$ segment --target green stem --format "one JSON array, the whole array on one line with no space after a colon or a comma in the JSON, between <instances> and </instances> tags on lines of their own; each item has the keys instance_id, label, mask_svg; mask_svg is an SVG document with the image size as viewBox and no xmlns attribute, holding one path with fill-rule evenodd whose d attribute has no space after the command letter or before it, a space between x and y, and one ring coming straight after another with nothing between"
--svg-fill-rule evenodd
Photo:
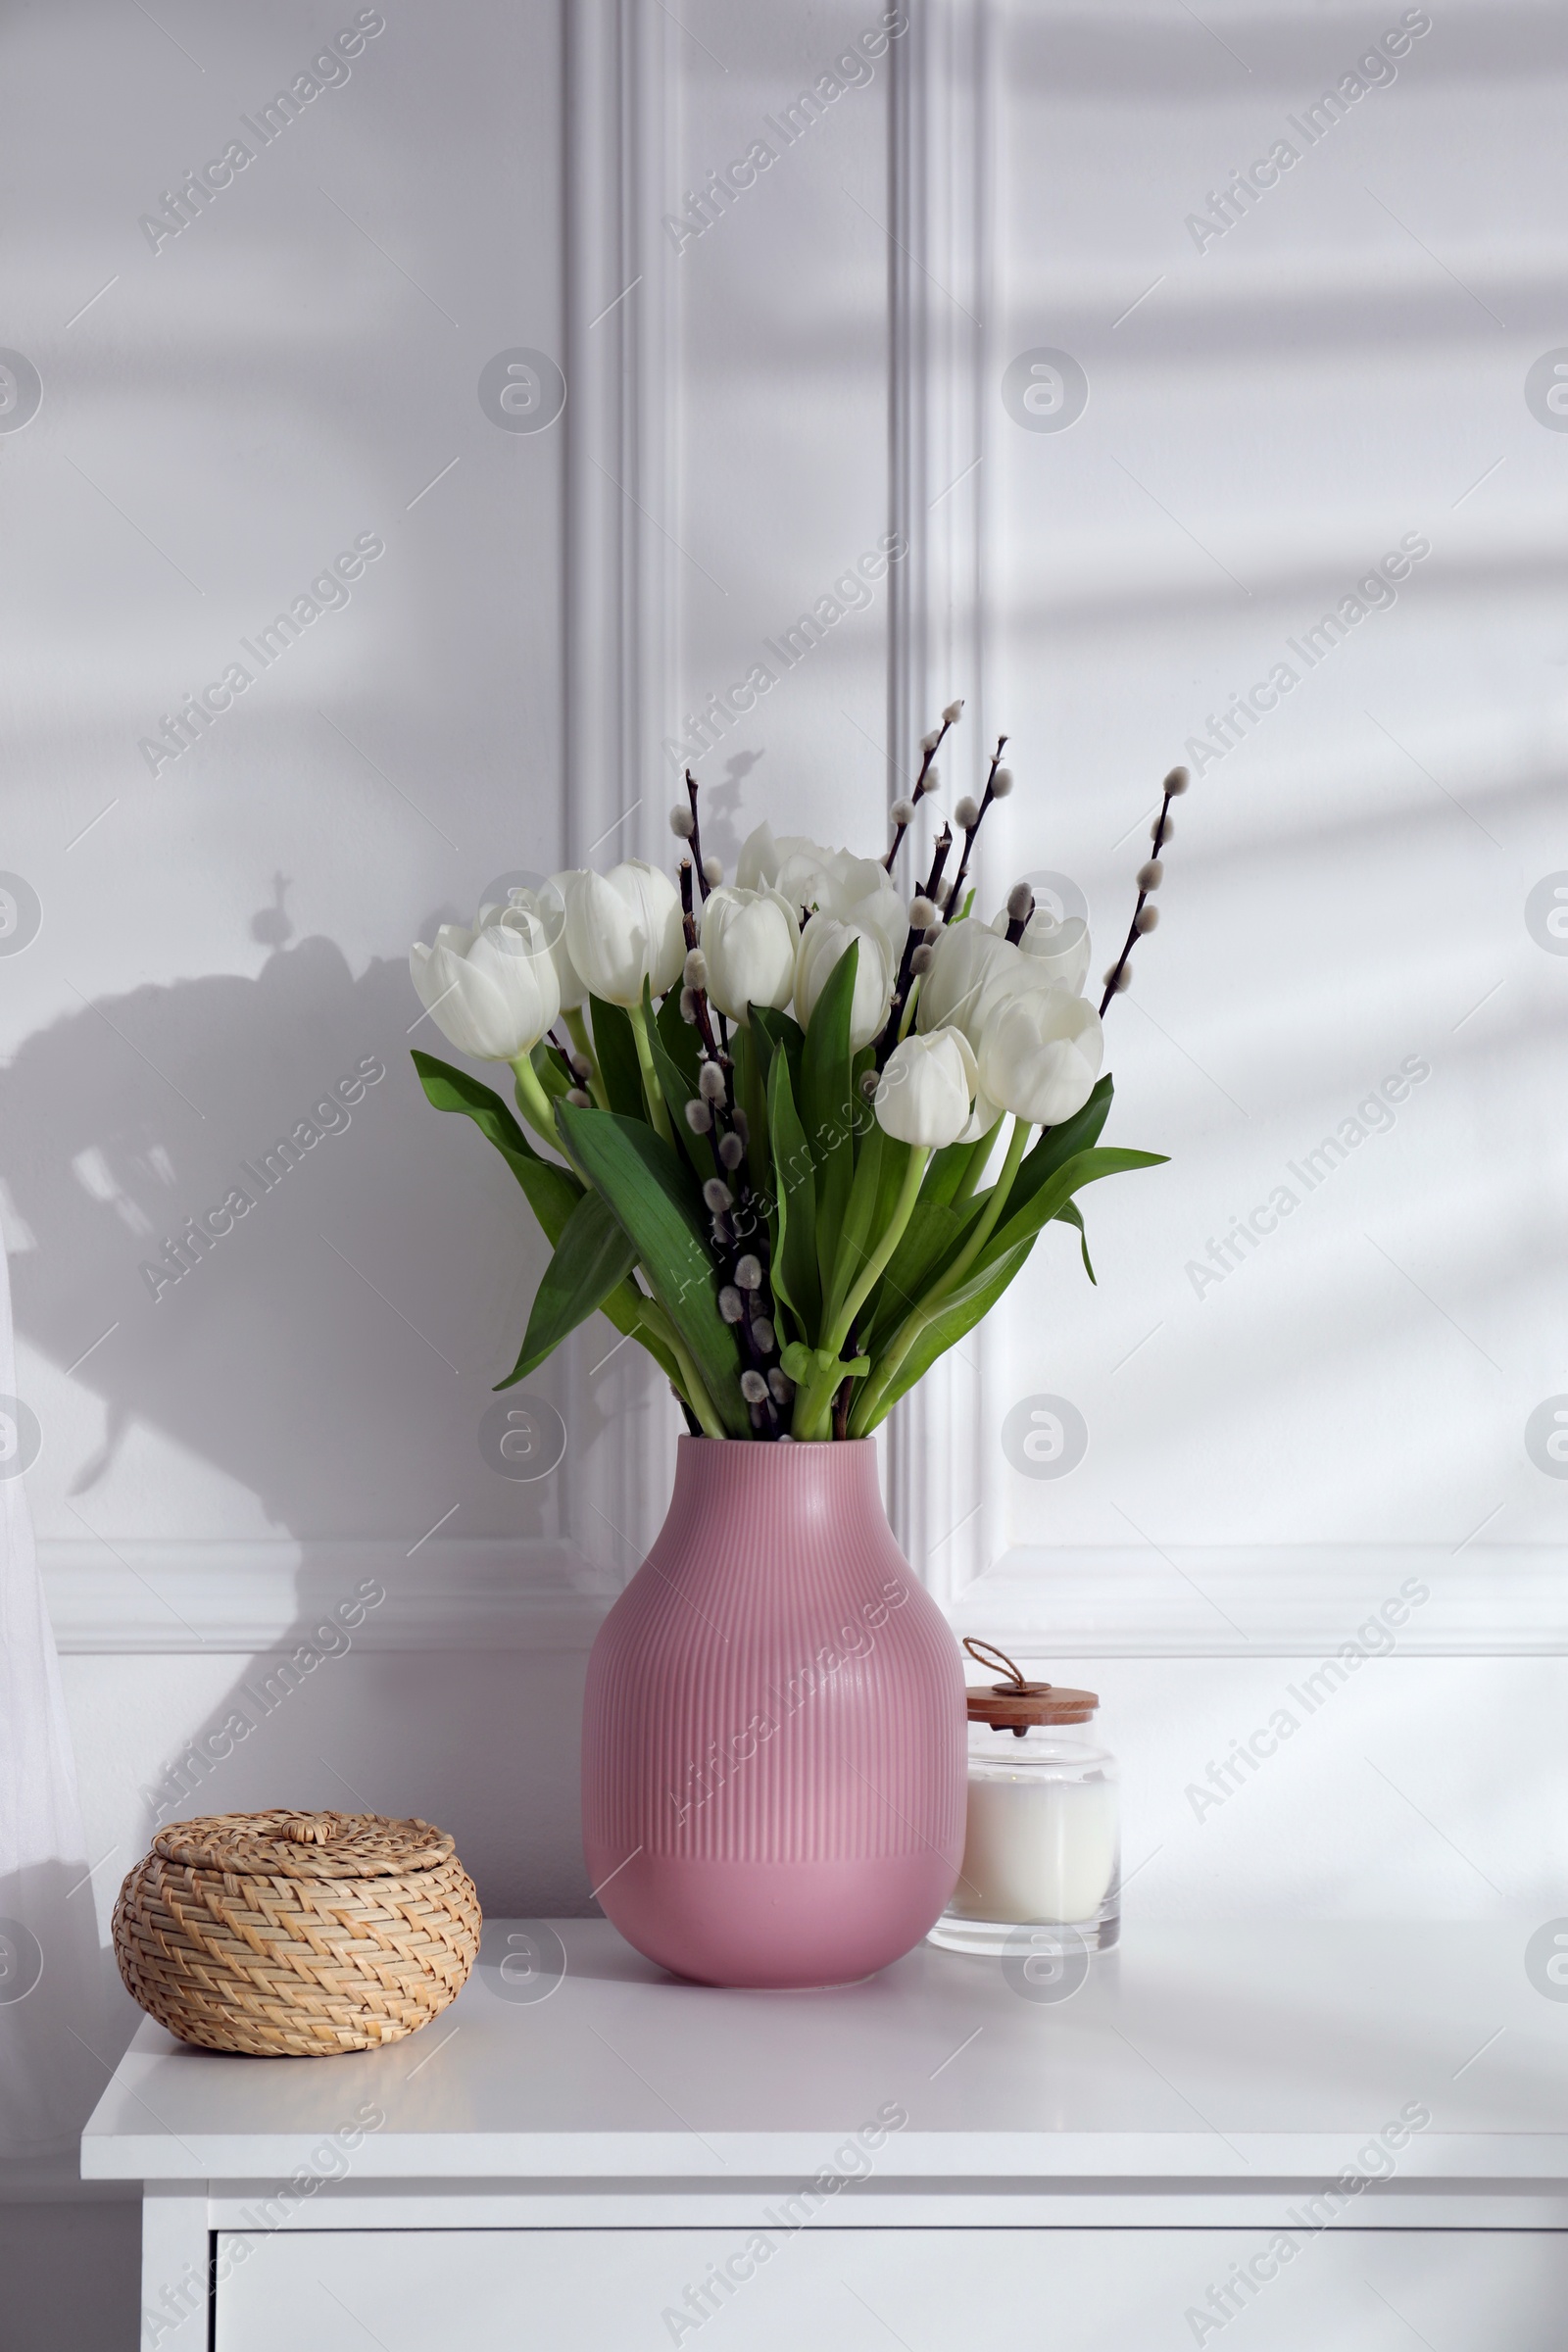
<instances>
[{"instance_id":1,"label":"green stem","mask_svg":"<svg viewBox=\"0 0 1568 2352\"><path fill-rule=\"evenodd\" d=\"M978 1188L1002 1124L1001 1116L974 1146L963 1176L953 1194L950 1205L956 1208L967 1201Z\"/></svg>"},{"instance_id":2,"label":"green stem","mask_svg":"<svg viewBox=\"0 0 1568 2352\"><path fill-rule=\"evenodd\" d=\"M589 1069L589 1090L597 1106L608 1110L609 1101L597 1055L582 1008L578 1006L565 1011L564 1020L573 1042Z\"/></svg>"},{"instance_id":3,"label":"green stem","mask_svg":"<svg viewBox=\"0 0 1568 2352\"><path fill-rule=\"evenodd\" d=\"M796 1438L819 1438L830 1415L832 1400L843 1375L837 1363L858 1315L886 1268L912 1215L930 1153L924 1147L912 1149L901 1188L884 1233L851 1290L822 1345L830 1358L829 1368L817 1371L799 1400L791 1422Z\"/></svg>"},{"instance_id":4,"label":"green stem","mask_svg":"<svg viewBox=\"0 0 1568 2352\"><path fill-rule=\"evenodd\" d=\"M553 1103L534 1069L529 1055L525 1051L511 1061L516 1080L519 1107L541 1138L555 1150L564 1154L564 1148L556 1125Z\"/></svg>"},{"instance_id":5,"label":"green stem","mask_svg":"<svg viewBox=\"0 0 1568 2352\"><path fill-rule=\"evenodd\" d=\"M884 1234L857 1279L824 1345L836 1357L841 1351L859 1311L889 1262L912 1214L930 1153L926 1148L912 1148L900 1192Z\"/></svg>"},{"instance_id":6,"label":"green stem","mask_svg":"<svg viewBox=\"0 0 1568 2352\"><path fill-rule=\"evenodd\" d=\"M668 1110L665 1104L654 1061L642 1004L632 1004L626 1008L631 1023L649 1115L655 1130L666 1144L673 1146L674 1138Z\"/></svg>"},{"instance_id":7,"label":"green stem","mask_svg":"<svg viewBox=\"0 0 1568 2352\"><path fill-rule=\"evenodd\" d=\"M680 1372L685 1394L707 1437L723 1441L727 1436L697 1366L674 1325L656 1300L643 1300L641 1304L641 1321L667 1348L674 1357Z\"/></svg>"},{"instance_id":8,"label":"green stem","mask_svg":"<svg viewBox=\"0 0 1568 2352\"><path fill-rule=\"evenodd\" d=\"M873 1423L870 1418L913 1344L937 1314L944 1299L957 1287L991 1237L1014 1183L1032 1129L1026 1122L1015 1118L1002 1169L987 1204L960 1251L937 1283L902 1324L858 1396L851 1420L852 1435L862 1436Z\"/></svg>"}]
</instances>

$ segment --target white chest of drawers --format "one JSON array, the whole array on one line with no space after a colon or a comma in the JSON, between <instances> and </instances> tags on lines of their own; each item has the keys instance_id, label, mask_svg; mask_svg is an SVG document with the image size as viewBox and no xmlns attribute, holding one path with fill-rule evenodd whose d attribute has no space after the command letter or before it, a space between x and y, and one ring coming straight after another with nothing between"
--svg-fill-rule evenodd
<instances>
[{"instance_id":1,"label":"white chest of drawers","mask_svg":"<svg viewBox=\"0 0 1568 2352\"><path fill-rule=\"evenodd\" d=\"M599 1921L555 1922L567 1964L559 1984L516 1961L546 1940L519 1923L490 1923L482 1962L457 2005L418 2036L384 2051L318 2061L226 2059L184 2049L145 2023L83 2135L83 2174L144 2183L142 2344L181 2352L467 2352L499 2345L635 2352L701 2340L704 2352L839 2352L983 2343L1074 2352L1150 2352L1226 2338L1240 2352L1430 2346L1436 2352L1560 2352L1568 2342L1568 2006L1538 1991L1523 1966L1528 1928L1287 1926L1272 1931L1144 1929L1065 1999L1049 1978L1010 1981L999 1966L924 1948L865 1984L804 1995L713 1992L664 1979Z\"/></svg>"}]
</instances>

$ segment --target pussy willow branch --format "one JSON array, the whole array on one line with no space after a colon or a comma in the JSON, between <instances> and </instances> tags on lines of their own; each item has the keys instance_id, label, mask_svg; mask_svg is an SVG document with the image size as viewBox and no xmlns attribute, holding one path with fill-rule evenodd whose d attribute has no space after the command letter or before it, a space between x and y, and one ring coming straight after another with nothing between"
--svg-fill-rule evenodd
<instances>
[{"instance_id":1,"label":"pussy willow branch","mask_svg":"<svg viewBox=\"0 0 1568 2352\"><path fill-rule=\"evenodd\" d=\"M898 1040L902 1013L911 982L913 957L925 935L916 933L912 925L906 937L885 1027L875 1043L875 1066L880 1072ZM931 867L921 895L933 903L953 841L951 827L945 824L934 845Z\"/></svg>"},{"instance_id":2,"label":"pussy willow branch","mask_svg":"<svg viewBox=\"0 0 1568 2352\"><path fill-rule=\"evenodd\" d=\"M955 722L944 717L936 735L936 740L924 750L920 768L908 798L917 806L925 790L928 773L947 733ZM891 874L894 863L907 828L906 823L896 826L893 840L883 861L885 870Z\"/></svg>"},{"instance_id":3,"label":"pussy willow branch","mask_svg":"<svg viewBox=\"0 0 1568 2352\"><path fill-rule=\"evenodd\" d=\"M1151 894L1149 890L1140 888L1128 933L1119 956L1107 974L1099 1011L1102 1018L1113 996L1118 993L1118 983L1140 933L1139 918ZM1167 777L1160 809L1152 835L1152 861L1159 860L1172 798L1172 779ZM1180 777L1185 785L1185 771L1175 770L1171 775Z\"/></svg>"},{"instance_id":4,"label":"pussy willow branch","mask_svg":"<svg viewBox=\"0 0 1568 2352\"><path fill-rule=\"evenodd\" d=\"M992 757L984 793L972 826L966 828L963 849L943 918L950 922L962 914L962 896L973 844L986 814L993 803L995 779L1007 738L1004 735L999 738L996 750Z\"/></svg>"},{"instance_id":5,"label":"pussy willow branch","mask_svg":"<svg viewBox=\"0 0 1568 2352\"><path fill-rule=\"evenodd\" d=\"M701 842L698 803L699 786L688 765L683 774L690 806L692 821L691 841L698 887L704 903L710 895L710 887L707 877Z\"/></svg>"},{"instance_id":6,"label":"pussy willow branch","mask_svg":"<svg viewBox=\"0 0 1568 2352\"><path fill-rule=\"evenodd\" d=\"M774 1314L767 1315L774 1334L772 1348L763 1348L753 1327L757 1303L765 1298L771 1307L766 1221L758 1214L750 1184L744 1148L735 1169L725 1167L719 1149L725 1133L736 1133L733 1061L715 1041L709 999L705 988L690 991L704 1056L719 1069L724 1085L724 1096L709 1104L710 1124L708 1132L715 1178L732 1192L750 1232L742 1236L732 1212L711 1212L713 1244L722 1282L738 1291L743 1308L739 1329L749 1363L765 1381L777 1364L777 1328ZM688 953L699 945L693 894L693 863L683 858L679 870L684 937ZM742 1289L734 1277L741 1256L755 1254L762 1271L764 1287L753 1292ZM760 1426L774 1440L783 1428L771 1391L763 1403L751 1409L763 1415Z\"/></svg>"}]
</instances>

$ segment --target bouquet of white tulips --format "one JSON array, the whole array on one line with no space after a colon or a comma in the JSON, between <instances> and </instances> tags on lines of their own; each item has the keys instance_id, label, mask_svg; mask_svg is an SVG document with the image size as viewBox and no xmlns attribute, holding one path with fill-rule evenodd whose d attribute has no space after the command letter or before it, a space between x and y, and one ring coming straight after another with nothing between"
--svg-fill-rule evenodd
<instances>
[{"instance_id":1,"label":"bouquet of white tulips","mask_svg":"<svg viewBox=\"0 0 1568 2352\"><path fill-rule=\"evenodd\" d=\"M962 707L953 704L927 738L912 794L893 805L894 841L880 860L757 828L742 849L733 885L702 851L696 781L670 817L681 851L677 883L643 861L560 874L412 950L412 977L429 1015L460 1052L512 1065L517 1107L550 1155L537 1152L502 1098L462 1070L417 1051L413 1057L431 1102L468 1115L508 1160L553 1249L508 1386L531 1373L571 1330L597 1311L645 1348L666 1375L694 1435L764 1441L861 1437L998 1300L1052 1219L1074 1225L1094 1280L1075 1195L1099 1177L1155 1164L1161 1155L1098 1146L1111 1102L1101 1016L1129 979L1133 942L1154 926L1171 800L1188 786L1184 768L1167 776L1128 936L1097 1010L1083 996L1091 946L1081 918L1054 919L1020 884L989 925L974 910L966 873L984 815L1012 786L999 742L981 798L963 797L937 834L926 881L910 897L892 875L917 805L938 783L934 756Z\"/></svg>"}]
</instances>

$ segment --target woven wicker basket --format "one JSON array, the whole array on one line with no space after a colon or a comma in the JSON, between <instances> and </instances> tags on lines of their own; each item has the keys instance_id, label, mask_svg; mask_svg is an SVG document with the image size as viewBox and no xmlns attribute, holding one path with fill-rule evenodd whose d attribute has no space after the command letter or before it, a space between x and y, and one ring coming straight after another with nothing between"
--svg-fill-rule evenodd
<instances>
[{"instance_id":1,"label":"woven wicker basket","mask_svg":"<svg viewBox=\"0 0 1568 2352\"><path fill-rule=\"evenodd\" d=\"M402 2038L441 2012L462 1989L477 1953L481 1917L475 1889L456 1856L452 1838L419 1819L274 1811L196 1819L169 1826L122 1886L113 1921L114 1946L124 1983L137 2003L180 2039L211 2049L256 2055L312 2056L366 2049Z\"/></svg>"}]
</instances>

